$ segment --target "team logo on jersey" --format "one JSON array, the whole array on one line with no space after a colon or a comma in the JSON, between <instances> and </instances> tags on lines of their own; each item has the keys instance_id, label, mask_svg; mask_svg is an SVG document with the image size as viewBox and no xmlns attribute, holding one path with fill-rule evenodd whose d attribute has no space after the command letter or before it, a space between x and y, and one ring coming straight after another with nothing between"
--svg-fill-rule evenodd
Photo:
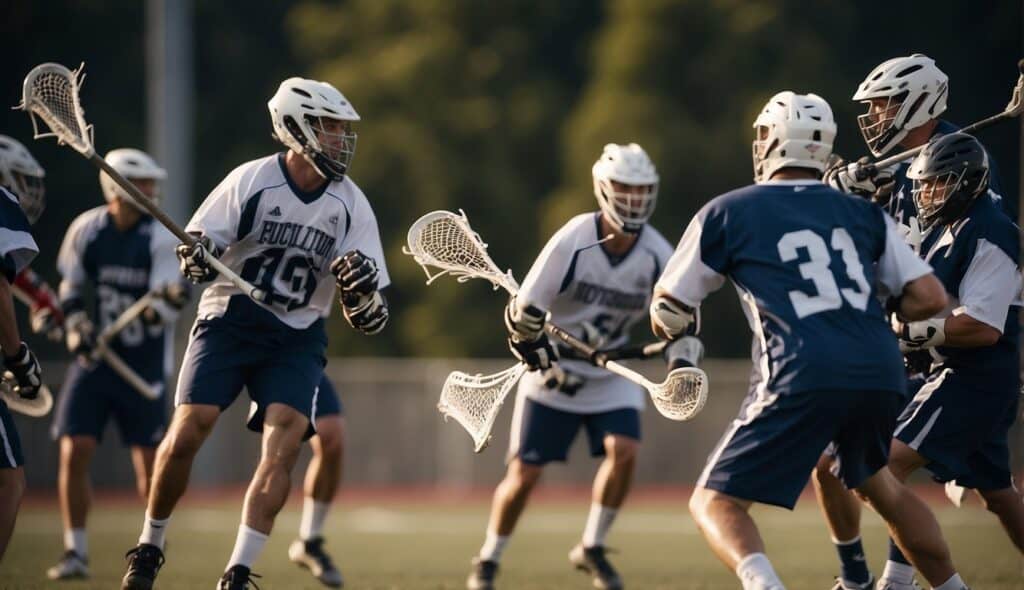
<instances>
[{"instance_id":1,"label":"team logo on jersey","mask_svg":"<svg viewBox=\"0 0 1024 590\"><path fill-rule=\"evenodd\" d=\"M268 214L270 216L279 217L283 214L279 206L275 206Z\"/></svg>"},{"instance_id":2,"label":"team logo on jersey","mask_svg":"<svg viewBox=\"0 0 1024 590\"><path fill-rule=\"evenodd\" d=\"M640 310L646 307L647 293L630 293L609 288L584 281L578 281L573 294L573 299L589 305L593 304L628 310Z\"/></svg>"},{"instance_id":3,"label":"team logo on jersey","mask_svg":"<svg viewBox=\"0 0 1024 590\"><path fill-rule=\"evenodd\" d=\"M319 270L325 257L333 251L337 239L315 227L291 222L281 222L264 220L259 235L258 243L271 245L297 248L313 255L318 259L315 267Z\"/></svg>"}]
</instances>

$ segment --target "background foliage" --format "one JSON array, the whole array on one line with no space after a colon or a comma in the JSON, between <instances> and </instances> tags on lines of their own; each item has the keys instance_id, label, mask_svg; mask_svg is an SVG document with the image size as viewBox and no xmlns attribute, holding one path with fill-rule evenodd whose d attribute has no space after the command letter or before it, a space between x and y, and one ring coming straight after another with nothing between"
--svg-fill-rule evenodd
<instances>
[{"instance_id":1,"label":"background foliage","mask_svg":"<svg viewBox=\"0 0 1024 590\"><path fill-rule=\"evenodd\" d=\"M663 179L654 225L674 242L697 207L717 194L750 182L750 123L765 100L778 90L814 91L830 101L841 126L836 150L849 156L866 153L854 123L861 107L848 99L865 74L881 60L918 51L932 56L951 77L950 120L963 124L997 112L1007 101L1022 50L1020 2L891 1L703 0L565 0L559 2L446 0L352 0L344 2L255 0L245 3L195 2L195 187L187 198L196 204L236 164L281 149L271 138L265 103L284 77L300 75L331 81L351 99L363 117L352 175L375 205L386 244L389 268L395 280L393 323L384 335L359 339L334 318L333 353L436 356L501 354L500 296L479 285L457 287L443 281L426 291L419 268L399 252L409 223L431 208L465 209L475 226L490 241L493 257L521 277L549 234L573 214L594 208L589 169L604 143L638 141L653 155ZM0 5L0 48L6 60L0 76L0 106L18 103L23 75L40 61L87 62L89 75L84 94L90 119L100 128L100 148L145 144L144 6L139 0L17 0ZM32 142L26 116L0 108L0 131L24 141L47 169L50 205L37 231L43 252L36 267L55 281L53 262L64 230L75 214L102 201L93 168L54 142ZM739 357L748 351L745 323L730 294L709 301L706 339L710 355ZM1004 125L981 136L999 162L1014 203L1020 164L1019 127Z\"/></svg>"}]
</instances>

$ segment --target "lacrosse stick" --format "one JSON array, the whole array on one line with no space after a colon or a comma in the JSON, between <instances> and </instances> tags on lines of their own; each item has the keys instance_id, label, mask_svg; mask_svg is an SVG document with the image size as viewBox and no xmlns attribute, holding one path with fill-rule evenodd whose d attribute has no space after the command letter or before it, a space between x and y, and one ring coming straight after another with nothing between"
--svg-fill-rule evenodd
<instances>
[{"instance_id":1,"label":"lacrosse stick","mask_svg":"<svg viewBox=\"0 0 1024 590\"><path fill-rule=\"evenodd\" d=\"M1003 111L997 114L981 120L962 128L960 132L970 134L1004 120L1014 119L1024 112L1024 58L1017 63L1020 75L1012 92L1011 99ZM873 164L878 170L901 162L915 156L927 146L921 145L886 158Z\"/></svg>"},{"instance_id":2,"label":"lacrosse stick","mask_svg":"<svg viewBox=\"0 0 1024 590\"><path fill-rule=\"evenodd\" d=\"M155 295L148 292L143 298L127 308L113 323L103 330L97 338L97 343L90 356L91 361L103 360L121 377L139 393L148 399L154 400L159 398L161 392L155 389L133 370L122 358L109 348L109 342L141 313ZM31 307L32 303L31 297L19 289L11 289L16 298L26 305ZM138 304L150 296L144 305ZM38 398L44 397L42 389ZM16 394L10 393L16 398L21 398ZM22 402L30 401L34 402L37 400L22 400ZM45 415L48 410L39 415ZM49 395L48 388L45 393ZM0 386L2 392L4 386ZM5 399L11 405L10 400ZM32 415L27 412L21 412Z\"/></svg>"},{"instance_id":3,"label":"lacrosse stick","mask_svg":"<svg viewBox=\"0 0 1024 590\"><path fill-rule=\"evenodd\" d=\"M486 253L487 246L471 227L464 212L460 215L445 211L434 211L418 219L409 230L404 253L411 255L427 274L428 284L445 274L453 276L461 283L473 278L481 278L492 283L495 289L501 287L513 295L518 292L518 286L510 271L502 272ZM662 383L654 383L632 370L609 358L558 326L546 321L546 331L587 357L592 363L642 386L646 389L659 412L667 418L678 421L690 420L704 407L708 393L707 375L701 370L693 367L678 368L670 372ZM430 267L436 269L432 275Z\"/></svg>"},{"instance_id":4,"label":"lacrosse stick","mask_svg":"<svg viewBox=\"0 0 1024 590\"><path fill-rule=\"evenodd\" d=\"M14 375L9 371L4 371L0 380L0 396L10 409L19 413L36 418L46 416L53 407L53 397L51 391L45 383L41 384L36 397L32 399L23 398L13 391L16 381Z\"/></svg>"},{"instance_id":5,"label":"lacrosse stick","mask_svg":"<svg viewBox=\"0 0 1024 590\"><path fill-rule=\"evenodd\" d=\"M127 180L96 153L93 142L93 126L86 123L80 101L79 93L84 77L83 66L73 72L60 64L44 63L32 69L24 79L22 103L14 108L28 111L34 127L34 138L55 137L59 144L67 144L108 175L129 194L133 201L161 223L184 244L194 248L198 240L187 233L151 200L141 193L136 186ZM211 267L256 301L267 304L272 302L267 291L254 286L207 252L205 257ZM46 127L39 125L40 119Z\"/></svg>"},{"instance_id":6,"label":"lacrosse stick","mask_svg":"<svg viewBox=\"0 0 1024 590\"><path fill-rule=\"evenodd\" d=\"M505 398L527 369L524 364L520 363L498 373L487 375L472 375L459 371L450 372L443 386L439 402L437 407L446 419L453 418L471 435L475 443L474 452L479 453L489 444L493 426Z\"/></svg>"}]
</instances>

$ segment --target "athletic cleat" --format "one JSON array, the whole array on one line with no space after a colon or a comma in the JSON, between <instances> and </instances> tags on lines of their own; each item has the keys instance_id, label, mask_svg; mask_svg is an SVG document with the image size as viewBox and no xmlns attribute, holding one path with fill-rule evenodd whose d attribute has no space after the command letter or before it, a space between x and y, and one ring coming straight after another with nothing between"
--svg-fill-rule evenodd
<instances>
[{"instance_id":1,"label":"athletic cleat","mask_svg":"<svg viewBox=\"0 0 1024 590\"><path fill-rule=\"evenodd\" d=\"M158 572L164 563L164 555L159 547L149 544L140 544L125 554L125 558L129 560L128 569L122 581L121 590L151 590Z\"/></svg>"},{"instance_id":2,"label":"athletic cleat","mask_svg":"<svg viewBox=\"0 0 1024 590\"><path fill-rule=\"evenodd\" d=\"M72 550L67 550L56 565L47 570L47 576L49 580L85 579L89 578L88 559Z\"/></svg>"},{"instance_id":3,"label":"athletic cleat","mask_svg":"<svg viewBox=\"0 0 1024 590\"><path fill-rule=\"evenodd\" d=\"M569 552L569 561L578 569L591 574L594 587L600 590L621 590L624 586L621 578L606 557L606 547L598 546L587 548L579 544Z\"/></svg>"},{"instance_id":4,"label":"athletic cleat","mask_svg":"<svg viewBox=\"0 0 1024 590\"><path fill-rule=\"evenodd\" d=\"M255 590L260 589L253 579L262 577L251 572L250 568L240 565L235 565L227 570L219 581L215 590L248 590L251 588Z\"/></svg>"},{"instance_id":5,"label":"athletic cleat","mask_svg":"<svg viewBox=\"0 0 1024 590\"><path fill-rule=\"evenodd\" d=\"M916 580L913 580L908 584L896 582L885 578L881 578L877 582L874 590L922 590L922 587L918 584Z\"/></svg>"},{"instance_id":6,"label":"athletic cleat","mask_svg":"<svg viewBox=\"0 0 1024 590\"><path fill-rule=\"evenodd\" d=\"M840 577L836 578L835 584L832 588L832 590L871 590L874 588L875 580L872 575L866 583L860 584L846 580Z\"/></svg>"},{"instance_id":7,"label":"athletic cleat","mask_svg":"<svg viewBox=\"0 0 1024 590\"><path fill-rule=\"evenodd\" d=\"M324 540L321 536L305 541L297 538L289 547L288 554L291 561L304 568L309 570L316 579L326 586L334 588L341 588L344 582L341 573L333 563L330 557L323 549Z\"/></svg>"},{"instance_id":8,"label":"athletic cleat","mask_svg":"<svg viewBox=\"0 0 1024 590\"><path fill-rule=\"evenodd\" d=\"M497 562L489 560L482 560L474 557L473 562L473 570L467 579L466 586L467 590L494 590L494 583L499 567Z\"/></svg>"}]
</instances>

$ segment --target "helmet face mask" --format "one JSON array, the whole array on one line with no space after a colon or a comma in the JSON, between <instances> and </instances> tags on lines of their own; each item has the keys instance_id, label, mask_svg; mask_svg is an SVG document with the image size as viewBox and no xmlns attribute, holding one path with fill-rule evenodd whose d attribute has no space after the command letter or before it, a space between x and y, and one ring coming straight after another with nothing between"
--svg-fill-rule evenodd
<instances>
[{"instance_id":1,"label":"helmet face mask","mask_svg":"<svg viewBox=\"0 0 1024 590\"><path fill-rule=\"evenodd\" d=\"M0 135L0 185L14 193L18 198L19 204L31 224L35 223L41 215L45 208L45 172L24 145L9 136Z\"/></svg>"},{"instance_id":2,"label":"helmet face mask","mask_svg":"<svg viewBox=\"0 0 1024 590\"><path fill-rule=\"evenodd\" d=\"M602 215L615 230L621 233L639 233L652 215L656 205L659 182L659 178L653 163L643 149L638 144L632 143L627 145L609 144L605 146L602 154L592 168L594 190Z\"/></svg>"},{"instance_id":3,"label":"helmet face mask","mask_svg":"<svg viewBox=\"0 0 1024 590\"><path fill-rule=\"evenodd\" d=\"M352 123L360 120L359 116L344 96L330 84L296 77L285 80L268 103L274 129L274 137L291 150L300 155L324 178L330 181L341 181L347 172L355 152L357 134L352 131Z\"/></svg>"},{"instance_id":4,"label":"helmet face mask","mask_svg":"<svg viewBox=\"0 0 1024 590\"><path fill-rule=\"evenodd\" d=\"M918 220L922 230L938 225L947 225L961 218L975 200L988 189L989 171L987 155L982 146L971 136L961 133L954 133L934 139L912 163L907 175L913 182L912 195L917 211Z\"/></svg>"}]
</instances>

